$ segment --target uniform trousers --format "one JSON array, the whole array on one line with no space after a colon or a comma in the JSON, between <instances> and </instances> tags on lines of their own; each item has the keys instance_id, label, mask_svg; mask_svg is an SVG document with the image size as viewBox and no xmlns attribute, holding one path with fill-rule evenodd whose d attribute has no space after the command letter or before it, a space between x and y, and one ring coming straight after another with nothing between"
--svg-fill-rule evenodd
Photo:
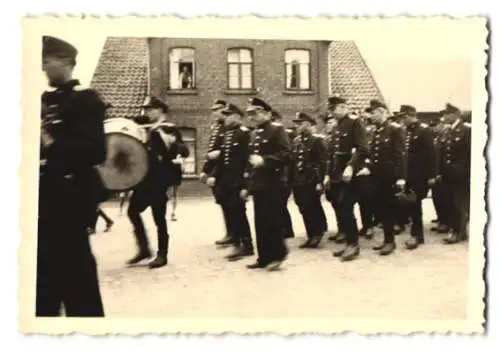
<instances>
[{"instance_id":1,"label":"uniform trousers","mask_svg":"<svg viewBox=\"0 0 500 351\"><path fill-rule=\"evenodd\" d=\"M442 179L442 185L445 190L444 193L447 197L446 200L448 204L447 209L447 218L450 228L461 237L465 237L467 234L467 225L469 213L470 186L468 182L462 181L456 181L444 178Z\"/></svg>"},{"instance_id":2,"label":"uniform trousers","mask_svg":"<svg viewBox=\"0 0 500 351\"><path fill-rule=\"evenodd\" d=\"M222 213L223 215L223 219L227 237L232 237L234 240L234 236L230 229L229 225L229 221L230 221L227 216L227 214L221 206ZM216 192L214 188L212 188L212 191L215 199L217 202L217 196Z\"/></svg>"},{"instance_id":3,"label":"uniform trousers","mask_svg":"<svg viewBox=\"0 0 500 351\"><path fill-rule=\"evenodd\" d=\"M222 209L228 232L232 233L235 244L247 244L251 243L251 234L250 227L246 213L246 206L245 201L240 198L240 189L230 189L228 190L223 190L219 191L218 200Z\"/></svg>"},{"instance_id":4,"label":"uniform trousers","mask_svg":"<svg viewBox=\"0 0 500 351\"><path fill-rule=\"evenodd\" d=\"M374 225L374 216L373 212L374 206L373 191L374 193L373 182L371 176L367 175L357 176L359 196L358 202L359 206L362 225L364 229L371 229Z\"/></svg>"},{"instance_id":5,"label":"uniform trousers","mask_svg":"<svg viewBox=\"0 0 500 351\"><path fill-rule=\"evenodd\" d=\"M448 211L447 206L448 205L447 200L448 196L446 194L447 189L445 184L444 188L442 182L437 182L432 189L432 199L438 221L442 224L449 225L448 221L449 221Z\"/></svg>"},{"instance_id":6,"label":"uniform trousers","mask_svg":"<svg viewBox=\"0 0 500 351\"><path fill-rule=\"evenodd\" d=\"M283 235L283 218L282 214L283 194L284 189L276 188L269 188L256 191L253 194L254 216L254 221L256 236L256 240L258 255L258 263L266 265L274 261L286 259L288 252Z\"/></svg>"},{"instance_id":7,"label":"uniform trousers","mask_svg":"<svg viewBox=\"0 0 500 351\"><path fill-rule=\"evenodd\" d=\"M140 214L150 206L154 221L157 228L158 248L158 254L168 255L169 238L166 220L167 203L168 199L166 186L161 185L146 181L138 186L134 191L130 199L127 214L134 228L134 232L137 244L141 253L149 252L149 243L143 221Z\"/></svg>"},{"instance_id":8,"label":"uniform trousers","mask_svg":"<svg viewBox=\"0 0 500 351\"><path fill-rule=\"evenodd\" d=\"M97 203L88 199L87 189L71 179L67 180L62 179L56 183L57 187L44 185L41 179L38 225L36 295L36 317L56 317L60 315L61 306L63 305L67 317L104 317L104 310L100 292L96 262L92 252L87 231L88 220L97 209Z\"/></svg>"},{"instance_id":9,"label":"uniform trousers","mask_svg":"<svg viewBox=\"0 0 500 351\"><path fill-rule=\"evenodd\" d=\"M332 183L330 186L328 198L332 200L332 204L336 210L338 221L338 225L339 227L345 235L347 244L358 244L358 232L356 219L354 213L354 206L358 199L359 194L357 188L357 179L353 179L349 182Z\"/></svg>"},{"instance_id":10,"label":"uniform trousers","mask_svg":"<svg viewBox=\"0 0 500 351\"><path fill-rule=\"evenodd\" d=\"M424 238L423 227L423 219L422 202L427 195L429 189L426 180L416 180L408 179L408 187L412 189L415 192L417 199L414 203L406 204L407 213L412 222L410 234L423 242Z\"/></svg>"},{"instance_id":11,"label":"uniform trousers","mask_svg":"<svg viewBox=\"0 0 500 351\"><path fill-rule=\"evenodd\" d=\"M309 238L313 237L322 236L325 231L327 226L325 214L321 204L321 194L316 189L316 184L305 184L293 187L293 194L295 202L297 205L302 216L306 230L307 235Z\"/></svg>"},{"instance_id":12,"label":"uniform trousers","mask_svg":"<svg viewBox=\"0 0 500 351\"><path fill-rule=\"evenodd\" d=\"M377 206L374 207L376 215L382 224L384 233L384 243L394 243L394 225L396 222L398 213L397 210L397 203L395 195L395 182L382 175L378 176L373 176L374 188L373 198L377 200Z\"/></svg>"},{"instance_id":13,"label":"uniform trousers","mask_svg":"<svg viewBox=\"0 0 500 351\"><path fill-rule=\"evenodd\" d=\"M294 237L294 233L293 228L291 217L288 208L288 201L291 195L292 191L291 187L286 187L282 189L282 206L281 204L282 212L282 225L283 237L286 238L290 238Z\"/></svg>"},{"instance_id":14,"label":"uniform trousers","mask_svg":"<svg viewBox=\"0 0 500 351\"><path fill-rule=\"evenodd\" d=\"M338 191L333 191L331 188L326 191L325 196L328 201L331 205L334 212L335 219L337 227L337 232L339 233L343 233L344 231L342 227L341 221L340 219L338 207L339 206L338 199L338 195L341 193Z\"/></svg>"}]
</instances>

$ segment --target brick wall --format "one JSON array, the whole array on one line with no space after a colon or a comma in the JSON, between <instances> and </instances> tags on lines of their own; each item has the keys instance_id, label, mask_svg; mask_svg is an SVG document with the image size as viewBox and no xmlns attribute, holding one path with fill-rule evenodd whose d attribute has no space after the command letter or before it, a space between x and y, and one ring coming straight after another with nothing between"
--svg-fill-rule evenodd
<instances>
[{"instance_id":1,"label":"brick wall","mask_svg":"<svg viewBox=\"0 0 500 351\"><path fill-rule=\"evenodd\" d=\"M170 107L170 119L179 126L197 128L197 156L198 172L206 151L210 121L208 109L215 98L223 98L242 107L245 106L249 97L255 96L257 86L263 90L257 95L267 101L288 120L292 119L297 111L302 111L315 115L321 110L328 95L328 41L303 41L253 40L169 38L148 38L150 54L150 85L151 93L161 97L167 101ZM232 92L227 90L227 49L235 47L252 49L253 55L254 89L241 92ZM176 47L187 47L195 49L195 73L196 91L169 91L169 50ZM285 92L285 49L310 49L310 70L311 92Z\"/></svg>"}]
</instances>

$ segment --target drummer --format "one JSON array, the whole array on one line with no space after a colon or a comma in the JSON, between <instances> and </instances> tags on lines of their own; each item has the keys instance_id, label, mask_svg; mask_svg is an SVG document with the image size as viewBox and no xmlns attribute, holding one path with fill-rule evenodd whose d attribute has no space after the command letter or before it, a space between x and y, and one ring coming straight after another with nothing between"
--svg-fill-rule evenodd
<instances>
[{"instance_id":1,"label":"drummer","mask_svg":"<svg viewBox=\"0 0 500 351\"><path fill-rule=\"evenodd\" d=\"M131 197L128 209L128 216L133 226L138 248L138 253L126 263L133 265L151 257L151 252L145 228L140 214L147 208L151 207L153 218L157 228L158 240L158 249L156 258L148 264L149 268L157 268L167 265L168 261L169 236L166 223L167 191L171 184L172 172L175 172L176 165L179 161L178 154L183 158L189 157L189 151L183 142L181 134L175 125L167 122L168 104L155 97L151 97L144 107L152 125L148 135L147 145L149 157L149 166L148 173L142 182L135 188Z\"/></svg>"}]
</instances>

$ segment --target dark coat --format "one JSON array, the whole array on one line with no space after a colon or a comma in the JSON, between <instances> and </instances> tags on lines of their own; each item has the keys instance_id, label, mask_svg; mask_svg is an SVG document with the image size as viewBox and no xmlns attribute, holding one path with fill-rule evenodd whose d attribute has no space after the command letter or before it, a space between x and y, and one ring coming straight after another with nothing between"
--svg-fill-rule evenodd
<instances>
[{"instance_id":1,"label":"dark coat","mask_svg":"<svg viewBox=\"0 0 500 351\"><path fill-rule=\"evenodd\" d=\"M408 126L406 132L405 144L406 162L406 180L409 186L413 188L419 196L424 197L428 190L428 180L436 176L436 162L435 151L432 132L426 125L417 122Z\"/></svg>"},{"instance_id":2,"label":"dark coat","mask_svg":"<svg viewBox=\"0 0 500 351\"><path fill-rule=\"evenodd\" d=\"M249 157L250 132L248 128L241 126L231 126L233 127L224 128L222 149L219 157L215 160L213 169L210 176L215 178L214 194L217 202L221 203L225 201L236 201L239 197L239 193L245 186L245 178L244 176Z\"/></svg>"},{"instance_id":3,"label":"dark coat","mask_svg":"<svg viewBox=\"0 0 500 351\"><path fill-rule=\"evenodd\" d=\"M223 142L224 126L223 122L217 121L210 126L210 130L209 141L208 147L207 154L212 151L220 150ZM206 174L210 174L211 173L216 162L217 161L209 159L207 157L202 167L202 172Z\"/></svg>"},{"instance_id":4,"label":"dark coat","mask_svg":"<svg viewBox=\"0 0 500 351\"><path fill-rule=\"evenodd\" d=\"M325 174L326 152L326 148L322 136L312 134L307 136L299 135L293 140L292 159L292 169L291 180L294 187L310 184L316 185L322 183Z\"/></svg>"},{"instance_id":5,"label":"dark coat","mask_svg":"<svg viewBox=\"0 0 500 351\"><path fill-rule=\"evenodd\" d=\"M155 131L151 132L147 145L149 160L149 164L148 173L143 181L146 185L151 185L155 188L160 188L165 189L175 184L178 177L179 166L172 161L179 155L184 158L189 157L189 151L183 142L181 134L177 128L173 126L164 127L164 132L172 134L176 137L176 141L168 148L161 137L159 133Z\"/></svg>"},{"instance_id":6,"label":"dark coat","mask_svg":"<svg viewBox=\"0 0 500 351\"><path fill-rule=\"evenodd\" d=\"M95 167L105 162L107 146L103 125L106 107L104 103L96 92L90 89L81 89L77 80L73 80L63 86L51 91L44 92L42 96L42 119L48 133L52 135L54 142L47 148L41 148L40 156L41 160L40 177L40 207L42 211L55 206L64 206L65 200L77 201L91 209L99 202L104 201L107 195L98 172Z\"/></svg>"},{"instance_id":7,"label":"dark coat","mask_svg":"<svg viewBox=\"0 0 500 351\"><path fill-rule=\"evenodd\" d=\"M262 156L264 160L263 166L254 168L249 164L247 168L248 182L248 187L250 191L259 191L269 189L282 189L288 186L286 173L291 161L291 142L283 126L267 121L256 128L252 133L250 147L250 155L254 154Z\"/></svg>"},{"instance_id":8,"label":"dark coat","mask_svg":"<svg viewBox=\"0 0 500 351\"><path fill-rule=\"evenodd\" d=\"M441 154L438 173L442 175L443 179L447 179L456 182L469 184L470 178L471 148L471 128L462 121L458 121L460 122L453 128L448 129L445 136L445 141L441 150Z\"/></svg>"},{"instance_id":9,"label":"dark coat","mask_svg":"<svg viewBox=\"0 0 500 351\"><path fill-rule=\"evenodd\" d=\"M337 126L333 129L331 134L327 141L328 144L327 149L326 174L330 176L332 182L340 182L342 179L342 175L347 166L352 166L354 175L361 169L368 155L369 149L366 134L365 127L361 121L357 118L346 116L339 120Z\"/></svg>"},{"instance_id":10,"label":"dark coat","mask_svg":"<svg viewBox=\"0 0 500 351\"><path fill-rule=\"evenodd\" d=\"M374 178L390 182L394 182L398 179L405 179L406 173L405 154L405 137L403 129L397 124L392 122L387 121L377 128L374 133L370 148L369 167L370 171Z\"/></svg>"}]
</instances>

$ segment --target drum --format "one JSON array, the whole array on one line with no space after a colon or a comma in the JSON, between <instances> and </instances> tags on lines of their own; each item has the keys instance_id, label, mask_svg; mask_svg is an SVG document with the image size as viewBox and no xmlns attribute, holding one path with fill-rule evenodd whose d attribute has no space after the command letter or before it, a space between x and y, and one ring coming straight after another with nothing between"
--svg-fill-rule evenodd
<instances>
[{"instance_id":1,"label":"drum","mask_svg":"<svg viewBox=\"0 0 500 351\"><path fill-rule=\"evenodd\" d=\"M148 156L145 144L147 136L146 131L137 124L131 120L123 118L112 118L105 121L104 126L107 142L107 155L105 163L97 168L107 190L114 192L126 191L133 188L143 180L147 173L148 169Z\"/></svg>"}]
</instances>

